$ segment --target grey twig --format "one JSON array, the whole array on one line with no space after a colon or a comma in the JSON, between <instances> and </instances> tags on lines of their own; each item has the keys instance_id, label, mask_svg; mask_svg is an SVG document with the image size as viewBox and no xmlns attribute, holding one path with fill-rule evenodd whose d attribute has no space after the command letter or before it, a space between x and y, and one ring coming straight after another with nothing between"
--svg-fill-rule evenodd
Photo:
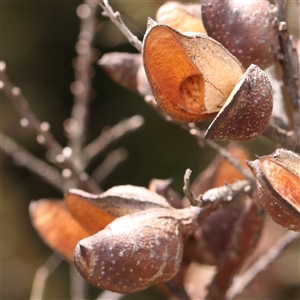
<instances>
[{"instance_id":1,"label":"grey twig","mask_svg":"<svg viewBox=\"0 0 300 300\"><path fill-rule=\"evenodd\" d=\"M299 61L295 46L294 47L293 42L289 34L286 20L285 1L283 0L274 0L278 10L279 30L279 34L280 48L281 52L279 56L279 60L283 71L283 75L284 87L289 100L293 108L296 125L298 127L300 127L300 119L298 113L299 113L300 105L299 77Z\"/></svg>"},{"instance_id":2,"label":"grey twig","mask_svg":"<svg viewBox=\"0 0 300 300\"><path fill-rule=\"evenodd\" d=\"M6 94L15 106L19 113L26 121L25 123L37 134L37 141L48 149L54 152L55 156L60 158L57 159L57 163L63 170L67 170L68 177L74 178L82 189L86 189L88 191L96 193L100 193L101 191L97 185L87 174L83 174L83 172L78 170L70 159L63 155L63 150L59 143L55 139L52 134L50 130L50 125L46 122L41 123L33 112L24 96L19 88L13 85L13 84L8 77L5 71L6 69L6 65L4 62L0 62L0 66L1 82L0 88L3 89Z\"/></svg>"},{"instance_id":3,"label":"grey twig","mask_svg":"<svg viewBox=\"0 0 300 300\"><path fill-rule=\"evenodd\" d=\"M108 17L120 30L132 45L140 52L142 52L142 42L134 35L132 33L124 23L119 12L114 12L112 8L107 0L99 0L99 4L102 8L104 12L104 14L103 15Z\"/></svg>"},{"instance_id":4,"label":"grey twig","mask_svg":"<svg viewBox=\"0 0 300 300\"><path fill-rule=\"evenodd\" d=\"M39 159L30 153L25 149L19 145L12 139L1 133L0 134L0 147L7 155L11 156L16 164L24 167L36 174L40 176L41 178L49 183L63 193L65 190L65 180L59 171L45 162Z\"/></svg>"},{"instance_id":5,"label":"grey twig","mask_svg":"<svg viewBox=\"0 0 300 300\"><path fill-rule=\"evenodd\" d=\"M97 3L85 0L83 4L79 5L77 9L77 14L81 21L80 27L80 31L77 44L76 45L77 57L74 62L75 80L71 86L71 90L74 96L74 103L71 114L71 119L67 122L66 133L69 139L69 145L73 152L73 157L77 158L85 140L87 120L88 118L88 105L91 99L91 79L93 72L92 68L93 54L92 44L96 29L95 14Z\"/></svg>"},{"instance_id":6,"label":"grey twig","mask_svg":"<svg viewBox=\"0 0 300 300\"><path fill-rule=\"evenodd\" d=\"M91 175L92 178L99 184L101 184L104 179L111 173L112 173L115 168L128 157L128 153L126 149L122 148L119 148L108 153L108 154L99 166L95 169Z\"/></svg>"},{"instance_id":7,"label":"grey twig","mask_svg":"<svg viewBox=\"0 0 300 300\"><path fill-rule=\"evenodd\" d=\"M144 121L143 117L139 115L136 115L132 117L122 121L110 128L104 130L100 136L92 142L85 147L82 151L82 155L83 165L85 166L92 161L92 159L100 153L109 145L114 141L121 138L126 134L139 128L143 125Z\"/></svg>"},{"instance_id":8,"label":"grey twig","mask_svg":"<svg viewBox=\"0 0 300 300\"><path fill-rule=\"evenodd\" d=\"M226 295L226 300L230 300L234 298L239 294L242 293L245 288L255 279L257 275L263 271L279 257L283 252L292 242L300 237L300 233L298 232L289 231L279 239L276 243L266 254L262 256L246 271L241 275L235 278L232 285L228 291Z\"/></svg>"},{"instance_id":9,"label":"grey twig","mask_svg":"<svg viewBox=\"0 0 300 300\"><path fill-rule=\"evenodd\" d=\"M42 266L38 268L35 274L33 282L31 291L30 300L43 299L43 296L45 288L46 280L57 267L61 262L63 259L55 253L53 253L49 258Z\"/></svg>"}]
</instances>

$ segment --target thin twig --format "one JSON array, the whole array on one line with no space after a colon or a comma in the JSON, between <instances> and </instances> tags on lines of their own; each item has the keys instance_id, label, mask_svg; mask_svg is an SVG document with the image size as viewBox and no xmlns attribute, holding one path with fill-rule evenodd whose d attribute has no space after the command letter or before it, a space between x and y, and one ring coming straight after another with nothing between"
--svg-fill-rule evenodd
<instances>
[{"instance_id":1,"label":"thin twig","mask_svg":"<svg viewBox=\"0 0 300 300\"><path fill-rule=\"evenodd\" d=\"M246 271L241 275L235 278L232 285L228 291L226 295L226 300L231 300L244 291L245 288L250 285L253 280L257 277L257 275L263 271L279 257L283 252L292 242L300 237L300 233L298 232L289 231L279 239L276 243L266 254L262 256Z\"/></svg>"},{"instance_id":2,"label":"thin twig","mask_svg":"<svg viewBox=\"0 0 300 300\"><path fill-rule=\"evenodd\" d=\"M225 204L233 200L235 196L242 193L251 195L252 189L250 183L246 180L239 180L231 184L226 184L220 187L210 189L203 194L195 198L190 188L190 180L191 170L187 169L184 176L184 185L183 190L186 197L190 200L191 205L195 206L204 207L211 204L216 205Z\"/></svg>"},{"instance_id":3,"label":"thin twig","mask_svg":"<svg viewBox=\"0 0 300 300\"><path fill-rule=\"evenodd\" d=\"M295 46L294 47L293 42L289 34L286 19L285 0L274 0L278 10L279 30L279 36L281 55L280 53L279 59L283 71L283 75L284 87L289 100L294 110L294 115L297 128L300 126L300 120L299 116L300 102L299 79L299 61Z\"/></svg>"},{"instance_id":4,"label":"thin twig","mask_svg":"<svg viewBox=\"0 0 300 300\"><path fill-rule=\"evenodd\" d=\"M0 62L1 85L0 88L3 89L6 94L15 106L21 116L25 119L28 124L28 127L34 131L37 135L37 139L39 143L43 145L47 149L53 151L56 157L60 157L60 160L57 160L57 165L63 170L68 170L69 177L74 178L77 182L80 187L88 191L96 193L100 193L101 189L97 185L88 175L82 172L77 169L72 161L68 158L63 155L63 150L61 146L55 139L50 130L50 125L46 122L41 123L35 115L26 99L19 88L13 85L6 73L6 65L4 62Z\"/></svg>"},{"instance_id":5,"label":"thin twig","mask_svg":"<svg viewBox=\"0 0 300 300\"><path fill-rule=\"evenodd\" d=\"M100 136L92 142L85 147L82 151L82 159L84 163L84 166L91 162L93 158L99 154L107 147L113 142L122 137L126 134L139 128L143 125L144 121L143 117L139 115L136 115L132 117L122 121L110 128L104 130Z\"/></svg>"},{"instance_id":6,"label":"thin twig","mask_svg":"<svg viewBox=\"0 0 300 300\"><path fill-rule=\"evenodd\" d=\"M53 253L46 262L42 266L38 268L35 274L33 282L32 287L30 298L30 300L44 299L43 298L43 296L45 288L46 280L57 267L61 262L63 259L55 253Z\"/></svg>"},{"instance_id":7,"label":"thin twig","mask_svg":"<svg viewBox=\"0 0 300 300\"><path fill-rule=\"evenodd\" d=\"M63 193L65 190L65 180L59 171L45 162L34 156L21 146L17 144L14 140L8 137L0 132L0 148L8 155L12 157L15 163L19 166L25 167L32 172L40 176L44 180Z\"/></svg>"},{"instance_id":8,"label":"thin twig","mask_svg":"<svg viewBox=\"0 0 300 300\"><path fill-rule=\"evenodd\" d=\"M108 154L99 166L95 169L91 175L92 178L99 184L101 184L104 179L109 176L109 174L113 172L116 167L128 157L128 153L126 149L122 148L119 148L108 153Z\"/></svg>"},{"instance_id":9,"label":"thin twig","mask_svg":"<svg viewBox=\"0 0 300 300\"><path fill-rule=\"evenodd\" d=\"M103 15L109 18L119 29L133 46L140 52L142 52L142 42L134 35L132 33L127 27L124 23L119 12L114 12L112 8L107 0L99 0L99 4L102 8L104 11Z\"/></svg>"},{"instance_id":10,"label":"thin twig","mask_svg":"<svg viewBox=\"0 0 300 300\"><path fill-rule=\"evenodd\" d=\"M86 298L86 293L85 291L87 287L87 282L79 275L77 270L73 264L70 264L69 266L70 282L70 295L72 300L85 300Z\"/></svg>"},{"instance_id":11,"label":"thin twig","mask_svg":"<svg viewBox=\"0 0 300 300\"><path fill-rule=\"evenodd\" d=\"M95 14L98 3L85 0L83 4L79 5L77 9L77 14L81 21L79 37L76 45L77 57L74 62L75 80L70 87L74 95L74 103L71 114L72 125L66 130L69 140L69 145L73 152L73 157L78 158L85 140L88 115L88 105L91 99L91 80L93 56L92 49L92 43L96 29ZM76 162L80 165L80 162Z\"/></svg>"},{"instance_id":12,"label":"thin twig","mask_svg":"<svg viewBox=\"0 0 300 300\"><path fill-rule=\"evenodd\" d=\"M215 142L204 138L204 135L200 129L193 123L179 123L180 127L188 131L191 135L195 137L197 141L199 146L203 147L203 145L206 145L215 150L225 159L239 171L249 182L253 183L254 179L254 178L249 170L242 166L242 165L239 158L233 157L226 149L219 145Z\"/></svg>"}]
</instances>

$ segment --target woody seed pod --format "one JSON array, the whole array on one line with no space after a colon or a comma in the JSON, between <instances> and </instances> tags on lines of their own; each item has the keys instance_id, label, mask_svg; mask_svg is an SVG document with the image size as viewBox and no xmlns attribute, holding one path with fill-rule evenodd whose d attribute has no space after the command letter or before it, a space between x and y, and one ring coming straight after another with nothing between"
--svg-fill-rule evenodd
<instances>
[{"instance_id":1,"label":"woody seed pod","mask_svg":"<svg viewBox=\"0 0 300 300\"><path fill-rule=\"evenodd\" d=\"M278 21L276 15L276 8L266 0L228 1L223 0L219 1L201 0L202 10L202 17L204 25L208 35L215 39L223 45L234 55L235 55L246 69L253 63L264 69L272 64L276 58L276 54L279 48L278 27Z\"/></svg>"},{"instance_id":2,"label":"woody seed pod","mask_svg":"<svg viewBox=\"0 0 300 300\"><path fill-rule=\"evenodd\" d=\"M149 19L149 27L145 35L143 43L143 59L145 71L153 94L156 100L163 110L174 120L186 122L198 122L206 119L216 114L223 105L230 94L236 83L243 73L243 69L237 59L230 54L221 44L203 34L196 34L192 36L184 35L168 26L155 23Z\"/></svg>"},{"instance_id":3,"label":"woody seed pod","mask_svg":"<svg viewBox=\"0 0 300 300\"><path fill-rule=\"evenodd\" d=\"M284 149L277 149L273 154L261 157L254 161L248 163L249 166L257 179L258 194L262 205L276 223L291 230L300 231L300 155Z\"/></svg>"},{"instance_id":4,"label":"woody seed pod","mask_svg":"<svg viewBox=\"0 0 300 300\"><path fill-rule=\"evenodd\" d=\"M110 224L103 230L92 236L82 240L77 245L74 252L74 263L81 276L85 278L89 283L103 289L121 293L130 293L142 290L156 283L167 281L173 277L178 271L181 264L183 249L183 237L188 230L197 226L195 219L195 212L199 209L184 209L180 210L159 208L155 208L118 218Z\"/></svg>"},{"instance_id":5,"label":"woody seed pod","mask_svg":"<svg viewBox=\"0 0 300 300\"><path fill-rule=\"evenodd\" d=\"M268 124L272 114L273 102L272 88L269 80L267 76L260 68L255 65L251 65L243 75L233 90L222 108L205 133L205 137L209 139L229 140L240 141L242 142L251 140L261 135Z\"/></svg>"},{"instance_id":6,"label":"woody seed pod","mask_svg":"<svg viewBox=\"0 0 300 300\"><path fill-rule=\"evenodd\" d=\"M99 195L91 194L78 189L70 189L65 196L65 200L68 208L74 218L85 228L92 234L93 234L103 229L116 218L121 216L139 211L157 207L170 208L171 207L165 198L143 187L139 187L130 185L126 185L122 186L116 186Z\"/></svg>"}]
</instances>

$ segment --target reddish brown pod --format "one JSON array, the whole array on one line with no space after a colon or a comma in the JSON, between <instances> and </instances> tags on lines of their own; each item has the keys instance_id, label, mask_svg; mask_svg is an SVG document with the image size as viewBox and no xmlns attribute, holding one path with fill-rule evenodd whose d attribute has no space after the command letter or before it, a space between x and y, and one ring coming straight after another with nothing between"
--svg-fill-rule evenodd
<instances>
[{"instance_id":1,"label":"reddish brown pod","mask_svg":"<svg viewBox=\"0 0 300 300\"><path fill-rule=\"evenodd\" d=\"M227 140L240 141L240 142L252 140L262 134L268 124L272 114L273 102L273 97L271 84L266 74L256 65L251 65L243 75L233 90L222 108L205 133L205 137L209 139Z\"/></svg>"},{"instance_id":2,"label":"reddish brown pod","mask_svg":"<svg viewBox=\"0 0 300 300\"><path fill-rule=\"evenodd\" d=\"M262 205L275 222L291 230L300 231L300 155L284 149L277 149L272 155L264 156L252 162L247 162L257 179L258 194Z\"/></svg>"},{"instance_id":3,"label":"reddish brown pod","mask_svg":"<svg viewBox=\"0 0 300 300\"><path fill-rule=\"evenodd\" d=\"M276 8L266 0L228 1L221 1L201 0L202 10L202 18L207 34L218 41L228 49L231 53L237 57L246 69L253 63L264 69L272 64L276 57L279 48L278 29L278 21L276 15Z\"/></svg>"},{"instance_id":4,"label":"reddish brown pod","mask_svg":"<svg viewBox=\"0 0 300 300\"><path fill-rule=\"evenodd\" d=\"M130 293L145 289L154 284L167 281L173 277L178 271L181 264L183 249L183 239L186 232L193 227L194 230L196 226L194 209L184 209L180 210L159 208L155 208L145 211L143 211L116 219L103 230L88 238L81 240L77 245L74 252L74 263L81 276L85 278L89 283L103 289L121 293Z\"/></svg>"}]
</instances>

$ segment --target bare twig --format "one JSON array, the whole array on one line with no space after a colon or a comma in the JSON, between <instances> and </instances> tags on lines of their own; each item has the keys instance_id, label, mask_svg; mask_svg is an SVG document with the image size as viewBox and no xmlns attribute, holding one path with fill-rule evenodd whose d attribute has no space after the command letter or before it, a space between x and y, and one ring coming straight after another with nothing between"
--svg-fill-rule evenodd
<instances>
[{"instance_id":1,"label":"bare twig","mask_svg":"<svg viewBox=\"0 0 300 300\"><path fill-rule=\"evenodd\" d=\"M42 266L38 268L35 274L32 286L32 288L31 292L30 299L31 300L43 299L43 296L45 288L46 280L57 267L61 262L63 259L55 253L53 253L47 261Z\"/></svg>"},{"instance_id":2,"label":"bare twig","mask_svg":"<svg viewBox=\"0 0 300 300\"><path fill-rule=\"evenodd\" d=\"M77 158L85 140L85 136L88 114L88 105L91 99L91 83L93 55L92 48L92 42L96 30L95 13L98 3L85 0L83 4L79 5L77 9L77 14L81 21L80 31L78 41L75 47L78 55L74 62L75 76L75 80L71 86L71 90L74 95L74 103L71 114L71 118L72 122L67 123L73 125L68 127L66 131L69 139L69 145L73 152L73 157ZM76 162L80 165L80 162Z\"/></svg>"},{"instance_id":3,"label":"bare twig","mask_svg":"<svg viewBox=\"0 0 300 300\"><path fill-rule=\"evenodd\" d=\"M50 130L50 125L46 122L41 123L33 112L24 96L19 88L14 86L8 77L5 71L6 67L5 62L0 62L1 85L0 88L3 89L6 94L15 106L20 114L26 121L28 123L28 127L32 129L37 135L37 139L39 143L40 143L48 149L54 152L55 156L60 159L57 159L57 163L63 170L67 170L67 172L63 172L69 176L67 176L75 179L79 186L84 189L91 192L100 193L101 189L97 185L88 175L78 170L71 160L63 155L63 150L59 143L55 139L52 134Z\"/></svg>"},{"instance_id":4,"label":"bare twig","mask_svg":"<svg viewBox=\"0 0 300 300\"><path fill-rule=\"evenodd\" d=\"M266 254L262 256L246 271L241 275L235 278L232 285L228 291L226 295L226 299L231 300L244 291L245 288L255 279L257 275L263 271L278 258L289 245L294 241L300 237L300 233L298 232L289 231L279 239L276 243Z\"/></svg>"},{"instance_id":5,"label":"bare twig","mask_svg":"<svg viewBox=\"0 0 300 300\"><path fill-rule=\"evenodd\" d=\"M86 298L85 291L87 287L88 286L86 281L79 275L77 270L73 264L70 264L69 268L70 276L70 295L72 300L85 300Z\"/></svg>"},{"instance_id":6,"label":"bare twig","mask_svg":"<svg viewBox=\"0 0 300 300\"><path fill-rule=\"evenodd\" d=\"M96 139L84 148L82 152L82 158L84 165L90 163L93 158L100 153L109 145L114 141L122 137L126 134L137 129L143 125L144 121L143 117L139 115L136 115L132 117L124 120L120 122L114 126L108 129L105 129L103 133Z\"/></svg>"},{"instance_id":7,"label":"bare twig","mask_svg":"<svg viewBox=\"0 0 300 300\"><path fill-rule=\"evenodd\" d=\"M227 184L223 186L211 189L207 191L202 195L198 196L196 199L190 189L190 180L191 170L187 169L184 176L184 185L183 190L186 197L190 200L191 205L195 206L204 207L208 205L216 205L225 204L233 200L235 196L242 193L247 194L251 194L252 190L251 186L247 180L239 180L231 184Z\"/></svg>"},{"instance_id":8,"label":"bare twig","mask_svg":"<svg viewBox=\"0 0 300 300\"><path fill-rule=\"evenodd\" d=\"M60 172L51 166L47 163L39 159L30 153L25 149L19 145L12 139L1 133L0 134L0 147L7 155L11 156L16 164L24 167L38 175L44 180L49 183L63 193L65 190L65 180L62 176Z\"/></svg>"},{"instance_id":9,"label":"bare twig","mask_svg":"<svg viewBox=\"0 0 300 300\"><path fill-rule=\"evenodd\" d=\"M298 128L300 125L299 111L300 105L299 76L299 61L296 49L290 36L288 30L286 19L285 4L285 0L274 0L278 10L279 30L279 36L281 55L280 53L279 59L283 71L283 75L284 87L289 100L294 110L294 114L296 125Z\"/></svg>"},{"instance_id":10,"label":"bare twig","mask_svg":"<svg viewBox=\"0 0 300 300\"><path fill-rule=\"evenodd\" d=\"M188 131L191 135L195 137L197 141L199 146L203 147L203 145L206 145L215 150L225 159L237 169L249 182L253 183L254 179L254 178L249 170L242 166L241 162L240 164L240 159L233 157L226 149L219 145L215 142L204 138L204 135L200 129L193 123L179 123L182 128Z\"/></svg>"},{"instance_id":11,"label":"bare twig","mask_svg":"<svg viewBox=\"0 0 300 300\"><path fill-rule=\"evenodd\" d=\"M95 169L91 175L92 178L99 184L101 184L104 179L123 161L128 157L128 153L126 149L122 148L119 148L108 153L108 154L99 166Z\"/></svg>"},{"instance_id":12,"label":"bare twig","mask_svg":"<svg viewBox=\"0 0 300 300\"><path fill-rule=\"evenodd\" d=\"M132 33L127 27L124 23L119 12L114 12L112 8L107 0L99 0L99 4L103 9L104 11L103 15L109 17L111 21L115 24L128 40L139 52L142 52L142 42L134 35Z\"/></svg>"}]
</instances>

